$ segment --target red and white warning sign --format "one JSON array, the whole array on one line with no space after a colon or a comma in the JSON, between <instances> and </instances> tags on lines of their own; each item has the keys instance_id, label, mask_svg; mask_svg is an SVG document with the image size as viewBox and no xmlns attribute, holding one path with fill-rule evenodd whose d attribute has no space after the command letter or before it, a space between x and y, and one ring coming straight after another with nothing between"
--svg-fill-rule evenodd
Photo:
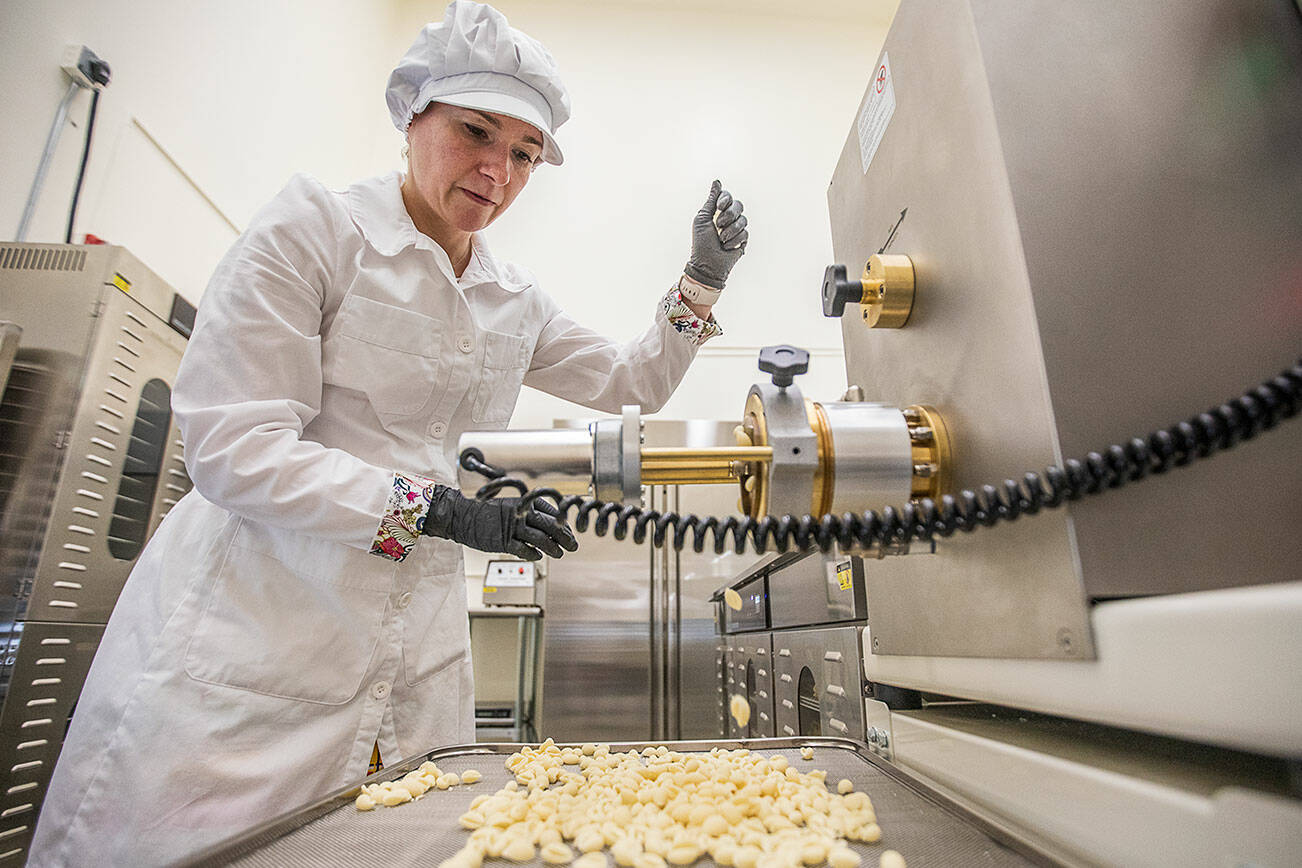
<instances>
[{"instance_id":1,"label":"red and white warning sign","mask_svg":"<svg viewBox=\"0 0 1302 868\"><path fill-rule=\"evenodd\" d=\"M858 117L857 125L863 173L866 173L892 117L896 104L892 73L888 55L884 52L874 72L867 99Z\"/></svg>"}]
</instances>

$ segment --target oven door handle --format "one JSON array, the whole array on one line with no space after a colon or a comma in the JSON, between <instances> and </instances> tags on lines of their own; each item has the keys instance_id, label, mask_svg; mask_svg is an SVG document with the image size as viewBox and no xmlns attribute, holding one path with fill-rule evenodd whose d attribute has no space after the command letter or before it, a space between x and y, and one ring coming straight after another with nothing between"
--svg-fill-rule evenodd
<instances>
[{"instance_id":1,"label":"oven door handle","mask_svg":"<svg viewBox=\"0 0 1302 868\"><path fill-rule=\"evenodd\" d=\"M0 321L0 395L4 393L16 357L23 329L18 324L8 321Z\"/></svg>"}]
</instances>

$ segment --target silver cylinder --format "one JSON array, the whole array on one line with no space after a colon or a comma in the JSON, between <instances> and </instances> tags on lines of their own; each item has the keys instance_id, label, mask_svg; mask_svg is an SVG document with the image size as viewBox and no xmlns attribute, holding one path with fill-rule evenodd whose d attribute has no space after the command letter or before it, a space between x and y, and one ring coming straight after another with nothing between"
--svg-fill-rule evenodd
<instances>
[{"instance_id":1,"label":"silver cylinder","mask_svg":"<svg viewBox=\"0 0 1302 868\"><path fill-rule=\"evenodd\" d=\"M505 470L510 477L519 479L531 488L546 486L556 488L564 494L582 494L589 491L593 475L593 435L586 429L550 429L465 432L458 441L458 454L470 447L480 449L487 463ZM490 480L458 466L458 484L464 494L471 495Z\"/></svg>"},{"instance_id":2,"label":"silver cylinder","mask_svg":"<svg viewBox=\"0 0 1302 868\"><path fill-rule=\"evenodd\" d=\"M832 435L834 470L834 492L830 511L835 514L881 508L886 505L901 506L911 498L913 468L911 442L907 425L901 409L887 405L868 403L822 403L822 408Z\"/></svg>"},{"instance_id":3,"label":"silver cylinder","mask_svg":"<svg viewBox=\"0 0 1302 868\"><path fill-rule=\"evenodd\" d=\"M592 424L593 440L593 486L597 499L609 502L618 502L627 505L638 505L641 499L641 430L640 409L639 405L623 405L620 419L600 420Z\"/></svg>"}]
</instances>

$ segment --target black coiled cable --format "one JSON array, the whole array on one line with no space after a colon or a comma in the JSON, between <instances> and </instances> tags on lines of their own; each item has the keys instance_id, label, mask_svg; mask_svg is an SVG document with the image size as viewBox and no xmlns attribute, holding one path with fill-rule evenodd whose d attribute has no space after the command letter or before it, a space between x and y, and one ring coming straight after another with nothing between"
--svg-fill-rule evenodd
<instances>
[{"instance_id":1,"label":"black coiled cable","mask_svg":"<svg viewBox=\"0 0 1302 868\"><path fill-rule=\"evenodd\" d=\"M826 553L834 545L868 550L988 527L1110 489L1204 459L1246 441L1296 415L1302 402L1302 361L1237 398L1176 424L1064 463L1064 467L1050 466L1041 473L1027 472L1020 483L1012 479L935 500L926 498L900 506L843 515L763 517L757 520L748 516L702 517L646 509L577 496L563 496L554 488L527 489L525 483L484 462L482 452L471 447L460 454L461 467L493 479L475 494L482 500L511 487L522 495L518 509L524 511L538 497L552 500L565 521L577 509L572 526L581 533L591 527L599 537L611 531L619 541L628 536L631 524L633 542L643 543L650 532L653 546L664 547L672 529L672 546L681 551L690 532L694 552L704 552L706 537L712 533L714 553L724 553L730 536L734 551L742 554L748 541L762 555L772 543L779 550L819 548Z\"/></svg>"}]
</instances>

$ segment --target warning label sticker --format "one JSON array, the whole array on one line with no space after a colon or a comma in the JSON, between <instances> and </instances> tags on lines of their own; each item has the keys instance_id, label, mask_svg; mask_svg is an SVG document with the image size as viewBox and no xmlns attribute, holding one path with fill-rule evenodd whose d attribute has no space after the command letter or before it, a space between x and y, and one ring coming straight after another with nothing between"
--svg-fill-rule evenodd
<instances>
[{"instance_id":1,"label":"warning label sticker","mask_svg":"<svg viewBox=\"0 0 1302 868\"><path fill-rule=\"evenodd\" d=\"M894 112L896 105L892 74L888 55L884 52L880 62L875 70L868 97L858 118L857 125L863 173L867 172Z\"/></svg>"}]
</instances>

